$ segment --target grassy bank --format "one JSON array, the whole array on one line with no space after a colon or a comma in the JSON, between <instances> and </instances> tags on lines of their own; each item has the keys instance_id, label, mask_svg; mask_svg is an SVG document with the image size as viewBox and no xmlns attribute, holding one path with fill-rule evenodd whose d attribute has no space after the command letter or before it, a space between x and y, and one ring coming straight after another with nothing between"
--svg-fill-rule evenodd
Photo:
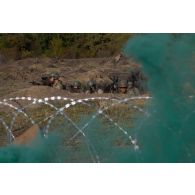
<instances>
[{"instance_id":1,"label":"grassy bank","mask_svg":"<svg viewBox=\"0 0 195 195\"><path fill-rule=\"evenodd\" d=\"M124 128L128 128L129 129L133 127L133 122L137 116L138 117L139 112L135 109L130 106L130 104L116 104L115 106L111 106L112 102L108 101L100 100L102 101L97 101L89 102L89 105L78 104L69 108L64 110L64 114L66 115L81 128L84 125L91 119L93 115L97 113L97 110L106 108L108 105L109 109L105 110L104 112L109 118L113 120L112 122L107 118L103 115L99 115L95 120L95 124L98 120L105 128L113 129L115 121L119 125ZM43 120L56 113L54 109L46 105L33 105L28 107L24 111L37 123L38 123L40 128L44 128L47 124L48 120L45 121ZM67 137L71 137L72 134L77 131L73 125L63 116L59 114L52 122L49 130L59 129L65 133L62 134L66 135L66 140L68 140ZM30 122L24 115L20 113L17 117L13 126L13 131L15 136L21 135L24 131L32 126ZM0 115L9 126L13 118L13 110L9 109L7 110L3 109L0 111ZM0 129L1 134L0 136L1 144L4 145L6 141L7 134L4 128L1 124ZM143 108L145 104L145 100L137 100L132 103L137 106ZM65 103L64 101L62 102L56 102L55 107L63 107Z\"/></svg>"}]
</instances>

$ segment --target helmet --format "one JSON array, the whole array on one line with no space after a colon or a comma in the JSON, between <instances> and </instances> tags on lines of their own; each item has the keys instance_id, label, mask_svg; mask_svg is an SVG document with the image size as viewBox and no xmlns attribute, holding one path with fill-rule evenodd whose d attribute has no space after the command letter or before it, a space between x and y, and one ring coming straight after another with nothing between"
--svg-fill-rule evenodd
<instances>
[{"instance_id":1,"label":"helmet","mask_svg":"<svg viewBox=\"0 0 195 195\"><path fill-rule=\"evenodd\" d=\"M128 84L126 80L120 80L118 83L118 87L121 88L127 88L128 86Z\"/></svg>"},{"instance_id":2,"label":"helmet","mask_svg":"<svg viewBox=\"0 0 195 195\"><path fill-rule=\"evenodd\" d=\"M126 80L120 80L118 83L118 87L119 93L124 93L122 94L127 93L127 89L128 85Z\"/></svg>"},{"instance_id":3,"label":"helmet","mask_svg":"<svg viewBox=\"0 0 195 195\"><path fill-rule=\"evenodd\" d=\"M60 76L58 72L53 72L48 76L55 78L53 79L58 79Z\"/></svg>"}]
</instances>

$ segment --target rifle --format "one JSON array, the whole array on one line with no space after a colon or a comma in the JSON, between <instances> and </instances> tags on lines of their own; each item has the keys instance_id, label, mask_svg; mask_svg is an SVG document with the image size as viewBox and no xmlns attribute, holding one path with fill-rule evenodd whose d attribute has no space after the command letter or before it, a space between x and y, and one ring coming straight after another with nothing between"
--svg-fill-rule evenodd
<instances>
[{"instance_id":1,"label":"rifle","mask_svg":"<svg viewBox=\"0 0 195 195\"><path fill-rule=\"evenodd\" d=\"M34 85L43 85L42 82L38 81L30 81L29 83L33 84Z\"/></svg>"}]
</instances>

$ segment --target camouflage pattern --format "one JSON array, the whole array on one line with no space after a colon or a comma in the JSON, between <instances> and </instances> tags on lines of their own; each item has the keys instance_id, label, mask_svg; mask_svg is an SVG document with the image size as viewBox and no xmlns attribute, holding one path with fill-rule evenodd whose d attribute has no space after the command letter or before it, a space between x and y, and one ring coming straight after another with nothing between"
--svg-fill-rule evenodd
<instances>
[{"instance_id":1,"label":"camouflage pattern","mask_svg":"<svg viewBox=\"0 0 195 195\"><path fill-rule=\"evenodd\" d=\"M89 80L87 83L87 89L89 92L90 93L95 93L97 88L97 85L95 80Z\"/></svg>"},{"instance_id":2,"label":"camouflage pattern","mask_svg":"<svg viewBox=\"0 0 195 195\"><path fill-rule=\"evenodd\" d=\"M128 90L131 90L133 88L133 84L132 81L127 81L127 86Z\"/></svg>"},{"instance_id":3,"label":"camouflage pattern","mask_svg":"<svg viewBox=\"0 0 195 195\"><path fill-rule=\"evenodd\" d=\"M81 91L81 82L79 81L74 81L72 85L71 86L71 92L76 93L80 93Z\"/></svg>"},{"instance_id":4,"label":"camouflage pattern","mask_svg":"<svg viewBox=\"0 0 195 195\"><path fill-rule=\"evenodd\" d=\"M60 89L64 89L65 87L60 79L60 77L59 73L55 72L48 74L44 74L41 76L41 80L32 81L31 83L34 85L43 85L52 87Z\"/></svg>"},{"instance_id":5,"label":"camouflage pattern","mask_svg":"<svg viewBox=\"0 0 195 195\"><path fill-rule=\"evenodd\" d=\"M127 93L128 83L127 85L128 81L123 79L124 80L119 80L118 85L118 92L120 93L124 93L122 94Z\"/></svg>"},{"instance_id":6,"label":"camouflage pattern","mask_svg":"<svg viewBox=\"0 0 195 195\"><path fill-rule=\"evenodd\" d=\"M54 80L54 82L52 86L53 88L60 89L64 89L64 85L63 87L62 81L58 80Z\"/></svg>"},{"instance_id":7,"label":"camouflage pattern","mask_svg":"<svg viewBox=\"0 0 195 195\"><path fill-rule=\"evenodd\" d=\"M70 92L75 93L80 93L84 92L88 94L91 93L99 93L97 94L106 93L125 93L132 94L136 95L145 93L146 91L146 80L147 80L143 74L142 73L140 69L135 69L128 72L122 73L121 72L109 73L107 78L103 79L104 78L97 78L96 80L92 79L90 80L86 83L82 83L78 80L74 81L70 83L63 84L62 79L59 73L57 72L53 72L49 74L46 74L41 76L41 80L37 80L32 82L31 83L35 85L44 85L53 87L59 89L65 89Z\"/></svg>"},{"instance_id":8,"label":"camouflage pattern","mask_svg":"<svg viewBox=\"0 0 195 195\"><path fill-rule=\"evenodd\" d=\"M112 93L116 93L118 90L118 84L119 78L119 74L113 74L109 76L109 77L112 82L109 87L111 89L109 91Z\"/></svg>"}]
</instances>

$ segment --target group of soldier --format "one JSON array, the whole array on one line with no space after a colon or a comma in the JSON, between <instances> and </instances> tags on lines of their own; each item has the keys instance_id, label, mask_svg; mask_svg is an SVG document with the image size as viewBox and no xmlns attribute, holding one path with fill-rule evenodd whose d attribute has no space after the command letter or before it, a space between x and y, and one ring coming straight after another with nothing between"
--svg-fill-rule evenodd
<instances>
[{"instance_id":1,"label":"group of soldier","mask_svg":"<svg viewBox=\"0 0 195 195\"><path fill-rule=\"evenodd\" d=\"M50 86L54 88L65 90L72 93L84 93L89 94L96 93L100 94L105 93L118 93L125 94L130 93L136 95L142 94L146 91L145 86L146 80L145 78L140 70L136 70L126 74L127 75L123 75L119 73L112 74L108 75L109 79L112 82L98 82L94 79L89 80L87 83L81 83L81 82L77 80L70 83L63 83L63 82L59 74L60 73L53 73L45 75L42 76L40 81L35 81L31 82L32 84L37 85L45 85Z\"/></svg>"}]
</instances>

